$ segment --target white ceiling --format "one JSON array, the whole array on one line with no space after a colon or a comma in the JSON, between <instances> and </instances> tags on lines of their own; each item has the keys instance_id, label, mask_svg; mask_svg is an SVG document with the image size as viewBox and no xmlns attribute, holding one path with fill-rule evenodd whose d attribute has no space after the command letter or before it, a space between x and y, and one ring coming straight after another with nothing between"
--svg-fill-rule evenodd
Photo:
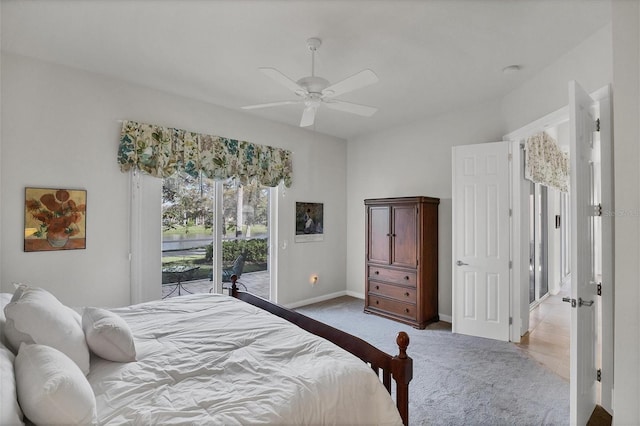
<instances>
[{"instance_id":1,"label":"white ceiling","mask_svg":"<svg viewBox=\"0 0 640 426\"><path fill-rule=\"evenodd\" d=\"M410 122L428 116L503 96L609 22L610 5L608 0L513 0L338 1L234 0L223 1L167 0L148 1L2 0L2 50L113 76L117 78L238 110L243 105L291 99L296 97L258 71L257 67L275 67L295 80L310 74L310 54L304 41L310 37L320 37L323 42L316 59L316 73L334 83L365 68L374 69L380 80L377 84L340 96L344 100L379 107L379 111L370 119L324 108L319 111L315 126L316 131L348 139L355 136ZM290 105L246 112L297 127L302 111L302 105ZM501 70L512 63L522 65L522 72L506 75Z\"/></svg>"}]
</instances>

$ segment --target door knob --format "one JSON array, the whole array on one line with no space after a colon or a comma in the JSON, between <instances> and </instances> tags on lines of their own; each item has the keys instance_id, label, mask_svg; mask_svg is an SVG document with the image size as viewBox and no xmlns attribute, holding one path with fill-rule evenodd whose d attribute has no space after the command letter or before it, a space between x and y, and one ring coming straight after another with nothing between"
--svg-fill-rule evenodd
<instances>
[{"instance_id":1,"label":"door knob","mask_svg":"<svg viewBox=\"0 0 640 426\"><path fill-rule=\"evenodd\" d=\"M456 262L457 266L461 266L468 265L468 263L465 263L459 260Z\"/></svg>"},{"instance_id":2,"label":"door knob","mask_svg":"<svg viewBox=\"0 0 640 426\"><path fill-rule=\"evenodd\" d=\"M579 298L578 301L578 305L579 307L584 305L585 306L592 306L594 302L592 301L586 301L581 298Z\"/></svg>"}]
</instances>

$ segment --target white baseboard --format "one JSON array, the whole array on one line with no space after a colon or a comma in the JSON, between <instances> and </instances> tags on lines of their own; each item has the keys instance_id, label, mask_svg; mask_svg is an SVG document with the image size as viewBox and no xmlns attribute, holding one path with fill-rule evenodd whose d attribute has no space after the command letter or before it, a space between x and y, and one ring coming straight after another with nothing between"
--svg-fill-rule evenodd
<instances>
[{"instance_id":1,"label":"white baseboard","mask_svg":"<svg viewBox=\"0 0 640 426\"><path fill-rule=\"evenodd\" d=\"M351 291L349 289L347 292L346 290L346 295L364 300L365 296L363 293Z\"/></svg>"},{"instance_id":2,"label":"white baseboard","mask_svg":"<svg viewBox=\"0 0 640 426\"><path fill-rule=\"evenodd\" d=\"M452 317L449 315L439 314L439 320L442 321L450 323L452 323Z\"/></svg>"},{"instance_id":3,"label":"white baseboard","mask_svg":"<svg viewBox=\"0 0 640 426\"><path fill-rule=\"evenodd\" d=\"M348 295L346 291L341 291L332 293L320 296L291 303L284 305L286 307L290 309L294 309L303 306L307 305L321 302L342 296Z\"/></svg>"},{"instance_id":4,"label":"white baseboard","mask_svg":"<svg viewBox=\"0 0 640 426\"><path fill-rule=\"evenodd\" d=\"M349 296L356 298L362 299L364 300L365 299L365 295L364 293L356 292L348 290L347 292L346 290L346 295ZM452 323L452 317L451 315L439 314L439 320L445 322Z\"/></svg>"},{"instance_id":5,"label":"white baseboard","mask_svg":"<svg viewBox=\"0 0 640 426\"><path fill-rule=\"evenodd\" d=\"M290 309L294 309L303 306L321 302L343 296L348 296L364 300L364 294L359 292L349 291L340 291L324 295L287 304L284 306ZM452 323L452 317L449 315L439 314L439 320L442 321Z\"/></svg>"}]
</instances>

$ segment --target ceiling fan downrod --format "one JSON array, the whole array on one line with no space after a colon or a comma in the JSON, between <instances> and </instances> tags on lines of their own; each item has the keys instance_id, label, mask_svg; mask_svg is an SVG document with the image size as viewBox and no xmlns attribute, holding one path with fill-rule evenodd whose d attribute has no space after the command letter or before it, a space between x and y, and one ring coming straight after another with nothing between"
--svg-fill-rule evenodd
<instances>
[{"instance_id":1,"label":"ceiling fan downrod","mask_svg":"<svg viewBox=\"0 0 640 426\"><path fill-rule=\"evenodd\" d=\"M311 51L312 55L312 65L311 76L315 78L315 54L317 50L320 46L322 42L321 43L321 39L317 38L311 38L307 39L307 46L310 51Z\"/></svg>"}]
</instances>

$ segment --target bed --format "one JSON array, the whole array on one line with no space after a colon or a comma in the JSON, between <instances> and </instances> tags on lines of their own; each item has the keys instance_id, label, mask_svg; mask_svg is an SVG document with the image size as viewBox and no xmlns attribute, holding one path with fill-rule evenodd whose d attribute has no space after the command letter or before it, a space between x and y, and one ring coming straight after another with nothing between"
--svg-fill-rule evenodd
<instances>
[{"instance_id":1,"label":"bed","mask_svg":"<svg viewBox=\"0 0 640 426\"><path fill-rule=\"evenodd\" d=\"M407 424L408 386L412 372L411 359L405 355L408 338L404 333L399 336L400 354L393 357L352 336L235 288L231 291L233 296L210 294L189 295L109 310L127 323L135 340L136 362L111 362L92 354L87 379L95 398L97 424ZM395 389L398 408L390 397Z\"/></svg>"}]
</instances>

